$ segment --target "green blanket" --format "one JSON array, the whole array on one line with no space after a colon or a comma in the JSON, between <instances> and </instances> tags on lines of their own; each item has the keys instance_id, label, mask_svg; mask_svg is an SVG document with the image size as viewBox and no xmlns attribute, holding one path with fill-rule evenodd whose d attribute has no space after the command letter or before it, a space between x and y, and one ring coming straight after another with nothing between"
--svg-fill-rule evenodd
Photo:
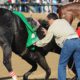
<instances>
[{"instance_id":1,"label":"green blanket","mask_svg":"<svg viewBox=\"0 0 80 80\"><path fill-rule=\"evenodd\" d=\"M14 10L13 13L20 17L21 19L24 23L28 32L28 38L26 42L26 47L30 47L32 45L37 41L39 40L39 39L36 33L32 28L30 24L28 22L24 15L20 12Z\"/></svg>"}]
</instances>

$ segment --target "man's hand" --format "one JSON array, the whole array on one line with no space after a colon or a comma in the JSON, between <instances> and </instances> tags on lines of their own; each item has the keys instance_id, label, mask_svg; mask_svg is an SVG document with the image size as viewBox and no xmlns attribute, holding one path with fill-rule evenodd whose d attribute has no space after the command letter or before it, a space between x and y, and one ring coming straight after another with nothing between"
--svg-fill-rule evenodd
<instances>
[{"instance_id":1,"label":"man's hand","mask_svg":"<svg viewBox=\"0 0 80 80\"><path fill-rule=\"evenodd\" d=\"M42 28L42 30L44 33L45 36L47 34L47 30L44 28Z\"/></svg>"}]
</instances>

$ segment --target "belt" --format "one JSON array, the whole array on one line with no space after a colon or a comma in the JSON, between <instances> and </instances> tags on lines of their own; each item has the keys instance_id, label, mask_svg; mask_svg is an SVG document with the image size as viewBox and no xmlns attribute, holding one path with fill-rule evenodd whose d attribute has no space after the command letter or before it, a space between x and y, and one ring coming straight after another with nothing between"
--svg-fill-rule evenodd
<instances>
[{"instance_id":1,"label":"belt","mask_svg":"<svg viewBox=\"0 0 80 80\"><path fill-rule=\"evenodd\" d=\"M69 40L80 39L78 38L72 38Z\"/></svg>"}]
</instances>

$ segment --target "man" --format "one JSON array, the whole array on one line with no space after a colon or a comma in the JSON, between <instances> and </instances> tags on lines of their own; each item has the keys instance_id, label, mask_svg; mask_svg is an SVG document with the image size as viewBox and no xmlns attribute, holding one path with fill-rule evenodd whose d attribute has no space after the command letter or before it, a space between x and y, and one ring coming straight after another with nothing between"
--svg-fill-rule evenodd
<instances>
[{"instance_id":1,"label":"man","mask_svg":"<svg viewBox=\"0 0 80 80\"><path fill-rule=\"evenodd\" d=\"M58 1L56 0L50 0L50 4L54 6L50 6L52 7L52 11L53 13L57 13L58 5Z\"/></svg>"},{"instance_id":2,"label":"man","mask_svg":"<svg viewBox=\"0 0 80 80\"><path fill-rule=\"evenodd\" d=\"M19 11L26 12L28 12L28 10L27 6L23 5L19 6ZM18 0L19 2L24 4L29 2L29 0Z\"/></svg>"},{"instance_id":3,"label":"man","mask_svg":"<svg viewBox=\"0 0 80 80\"><path fill-rule=\"evenodd\" d=\"M40 6L42 2L42 0L35 0L35 3L39 4L33 7L35 7L35 12L40 13L41 13L41 6Z\"/></svg>"},{"instance_id":4,"label":"man","mask_svg":"<svg viewBox=\"0 0 80 80\"><path fill-rule=\"evenodd\" d=\"M46 45L50 42L54 35L55 39L55 40L58 46L62 48L59 62L58 69L58 80L66 80L66 66L69 60L69 59L73 53L73 55L75 64L78 76L79 79L77 80L80 80L80 40L76 32L75 31L68 22L64 19L58 19L57 15L53 13L49 13L51 14L48 14L47 19L50 25L50 26L47 32L45 37L41 40L37 41L34 45L39 46L37 47L42 47Z\"/></svg>"}]
</instances>

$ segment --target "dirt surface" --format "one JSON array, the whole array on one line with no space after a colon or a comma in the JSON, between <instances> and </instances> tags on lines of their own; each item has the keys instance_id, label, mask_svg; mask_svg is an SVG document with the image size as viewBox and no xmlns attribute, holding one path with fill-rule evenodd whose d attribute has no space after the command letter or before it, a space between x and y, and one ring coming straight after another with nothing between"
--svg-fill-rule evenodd
<instances>
[{"instance_id":1,"label":"dirt surface","mask_svg":"<svg viewBox=\"0 0 80 80\"><path fill-rule=\"evenodd\" d=\"M12 58L12 65L14 70L19 77L21 79L24 73L28 71L31 67L28 63L21 59L19 56L15 55L15 53L13 53ZM48 53L48 56L47 54L46 59L51 69L51 74L50 78L57 78L57 73L58 65L59 55L52 53ZM0 78L7 78L8 80L9 76L8 73L2 62L3 62L2 59L2 53L3 55L1 48L0 50ZM33 73L32 74L29 78L31 79L35 79L44 78L45 77L45 73L43 69L39 66L38 67L37 71L36 71ZM70 78L74 76L74 75L67 67L67 77Z\"/></svg>"}]
</instances>

